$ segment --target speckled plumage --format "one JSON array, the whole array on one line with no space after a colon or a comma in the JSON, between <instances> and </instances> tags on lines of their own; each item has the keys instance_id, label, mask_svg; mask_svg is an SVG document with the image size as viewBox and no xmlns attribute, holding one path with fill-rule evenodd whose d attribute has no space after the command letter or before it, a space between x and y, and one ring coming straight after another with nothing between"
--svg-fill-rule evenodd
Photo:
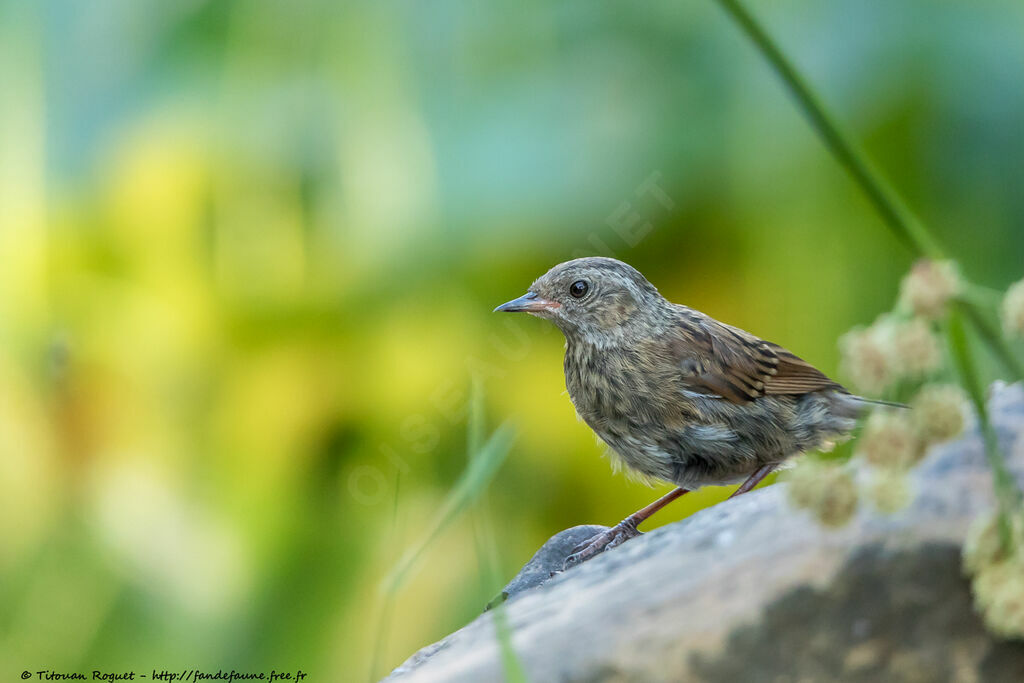
<instances>
[{"instance_id":1,"label":"speckled plumage","mask_svg":"<svg viewBox=\"0 0 1024 683\"><path fill-rule=\"evenodd\" d=\"M567 389L578 414L630 469L644 477L672 482L686 489L741 482L764 465L777 465L795 454L826 447L849 434L866 402L783 348L715 320L693 309L669 302L634 268L612 258L590 257L559 264L532 284L529 293L497 310L524 311L553 321L567 338L564 366ZM571 285L586 282L586 293L578 298L569 293Z\"/></svg>"}]
</instances>

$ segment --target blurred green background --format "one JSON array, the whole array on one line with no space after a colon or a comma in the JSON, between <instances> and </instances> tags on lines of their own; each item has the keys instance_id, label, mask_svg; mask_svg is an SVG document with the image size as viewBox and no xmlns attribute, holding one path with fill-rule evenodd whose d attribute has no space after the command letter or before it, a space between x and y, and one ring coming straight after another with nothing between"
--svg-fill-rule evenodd
<instances>
[{"instance_id":1,"label":"blurred green background","mask_svg":"<svg viewBox=\"0 0 1024 683\"><path fill-rule=\"evenodd\" d=\"M613 523L662 492L613 474L564 392L561 335L543 320L490 314L553 264L580 254L612 254L640 268L667 296L785 345L835 375L839 334L888 308L910 260L820 144L757 53L711 1L399 2L110 0L92 3L0 0L0 677L21 671L170 668L304 669L312 680L366 680L468 621L550 534L579 523ZM1024 5L1018 1L764 0L751 5L825 98L977 282L1001 288L1020 275L1024 254ZM485 498L499 576L482 571L471 515L461 518L432 543L382 626L380 580L403 550L417 540L467 462L465 406L472 375L483 377L489 424L511 419L520 435ZM684 498L656 519L663 524L723 498L727 490L711 489Z\"/></svg>"}]
</instances>

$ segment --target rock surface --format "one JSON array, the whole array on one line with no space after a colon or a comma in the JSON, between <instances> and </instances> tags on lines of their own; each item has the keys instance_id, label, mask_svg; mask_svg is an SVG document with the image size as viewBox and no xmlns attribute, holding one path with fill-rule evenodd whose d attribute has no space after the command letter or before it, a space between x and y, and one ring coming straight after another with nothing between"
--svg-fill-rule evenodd
<instances>
[{"instance_id":1,"label":"rock surface","mask_svg":"<svg viewBox=\"0 0 1024 683\"><path fill-rule=\"evenodd\" d=\"M562 531L548 540L502 591L502 595L507 599L518 597L522 593L549 580L553 574L562 571L566 559L577 545L601 532L606 531L609 527L598 525L580 525Z\"/></svg>"},{"instance_id":2,"label":"rock surface","mask_svg":"<svg viewBox=\"0 0 1024 683\"><path fill-rule=\"evenodd\" d=\"M969 585L960 570L960 547L971 520L994 502L980 438L974 432L957 441L935 448L912 475L917 495L911 507L887 517L863 505L850 525L831 532L786 503L784 483L750 493L648 533L552 579L542 580L588 529L576 527L553 537L505 590L512 595L503 608L512 633L512 645L531 681L774 681L948 681L953 682L1024 681L1024 643L992 639L971 607ZM430 681L500 681L504 678L492 612L488 612L457 632L417 653L388 677L396 683L422 683ZM993 420L1018 481L1024 482L1024 386L994 386L990 403Z\"/></svg>"}]
</instances>

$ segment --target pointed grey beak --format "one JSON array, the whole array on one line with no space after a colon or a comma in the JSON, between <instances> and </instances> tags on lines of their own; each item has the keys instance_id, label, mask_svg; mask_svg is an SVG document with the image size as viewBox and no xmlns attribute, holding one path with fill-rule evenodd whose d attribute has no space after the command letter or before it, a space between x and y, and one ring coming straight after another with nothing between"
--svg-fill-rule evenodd
<instances>
[{"instance_id":1,"label":"pointed grey beak","mask_svg":"<svg viewBox=\"0 0 1024 683\"><path fill-rule=\"evenodd\" d=\"M535 292L528 292L520 297L507 302L495 308L493 312L534 312L554 309L560 307L560 303L541 298Z\"/></svg>"}]
</instances>

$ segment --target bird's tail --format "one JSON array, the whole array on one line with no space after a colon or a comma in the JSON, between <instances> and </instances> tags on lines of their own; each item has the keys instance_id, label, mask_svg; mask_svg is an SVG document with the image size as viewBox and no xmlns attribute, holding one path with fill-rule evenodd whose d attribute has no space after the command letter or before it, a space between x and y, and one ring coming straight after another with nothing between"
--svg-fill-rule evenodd
<instances>
[{"instance_id":1,"label":"bird's tail","mask_svg":"<svg viewBox=\"0 0 1024 683\"><path fill-rule=\"evenodd\" d=\"M830 408L833 414L839 417L849 419L858 419L873 406L883 406L891 408L909 409L907 405L900 403L866 398L845 392L836 392L830 394Z\"/></svg>"},{"instance_id":2,"label":"bird's tail","mask_svg":"<svg viewBox=\"0 0 1024 683\"><path fill-rule=\"evenodd\" d=\"M876 399L871 399L859 396L853 396L853 398L859 402L890 407L905 409L910 409L909 405L897 402L888 401Z\"/></svg>"}]
</instances>

